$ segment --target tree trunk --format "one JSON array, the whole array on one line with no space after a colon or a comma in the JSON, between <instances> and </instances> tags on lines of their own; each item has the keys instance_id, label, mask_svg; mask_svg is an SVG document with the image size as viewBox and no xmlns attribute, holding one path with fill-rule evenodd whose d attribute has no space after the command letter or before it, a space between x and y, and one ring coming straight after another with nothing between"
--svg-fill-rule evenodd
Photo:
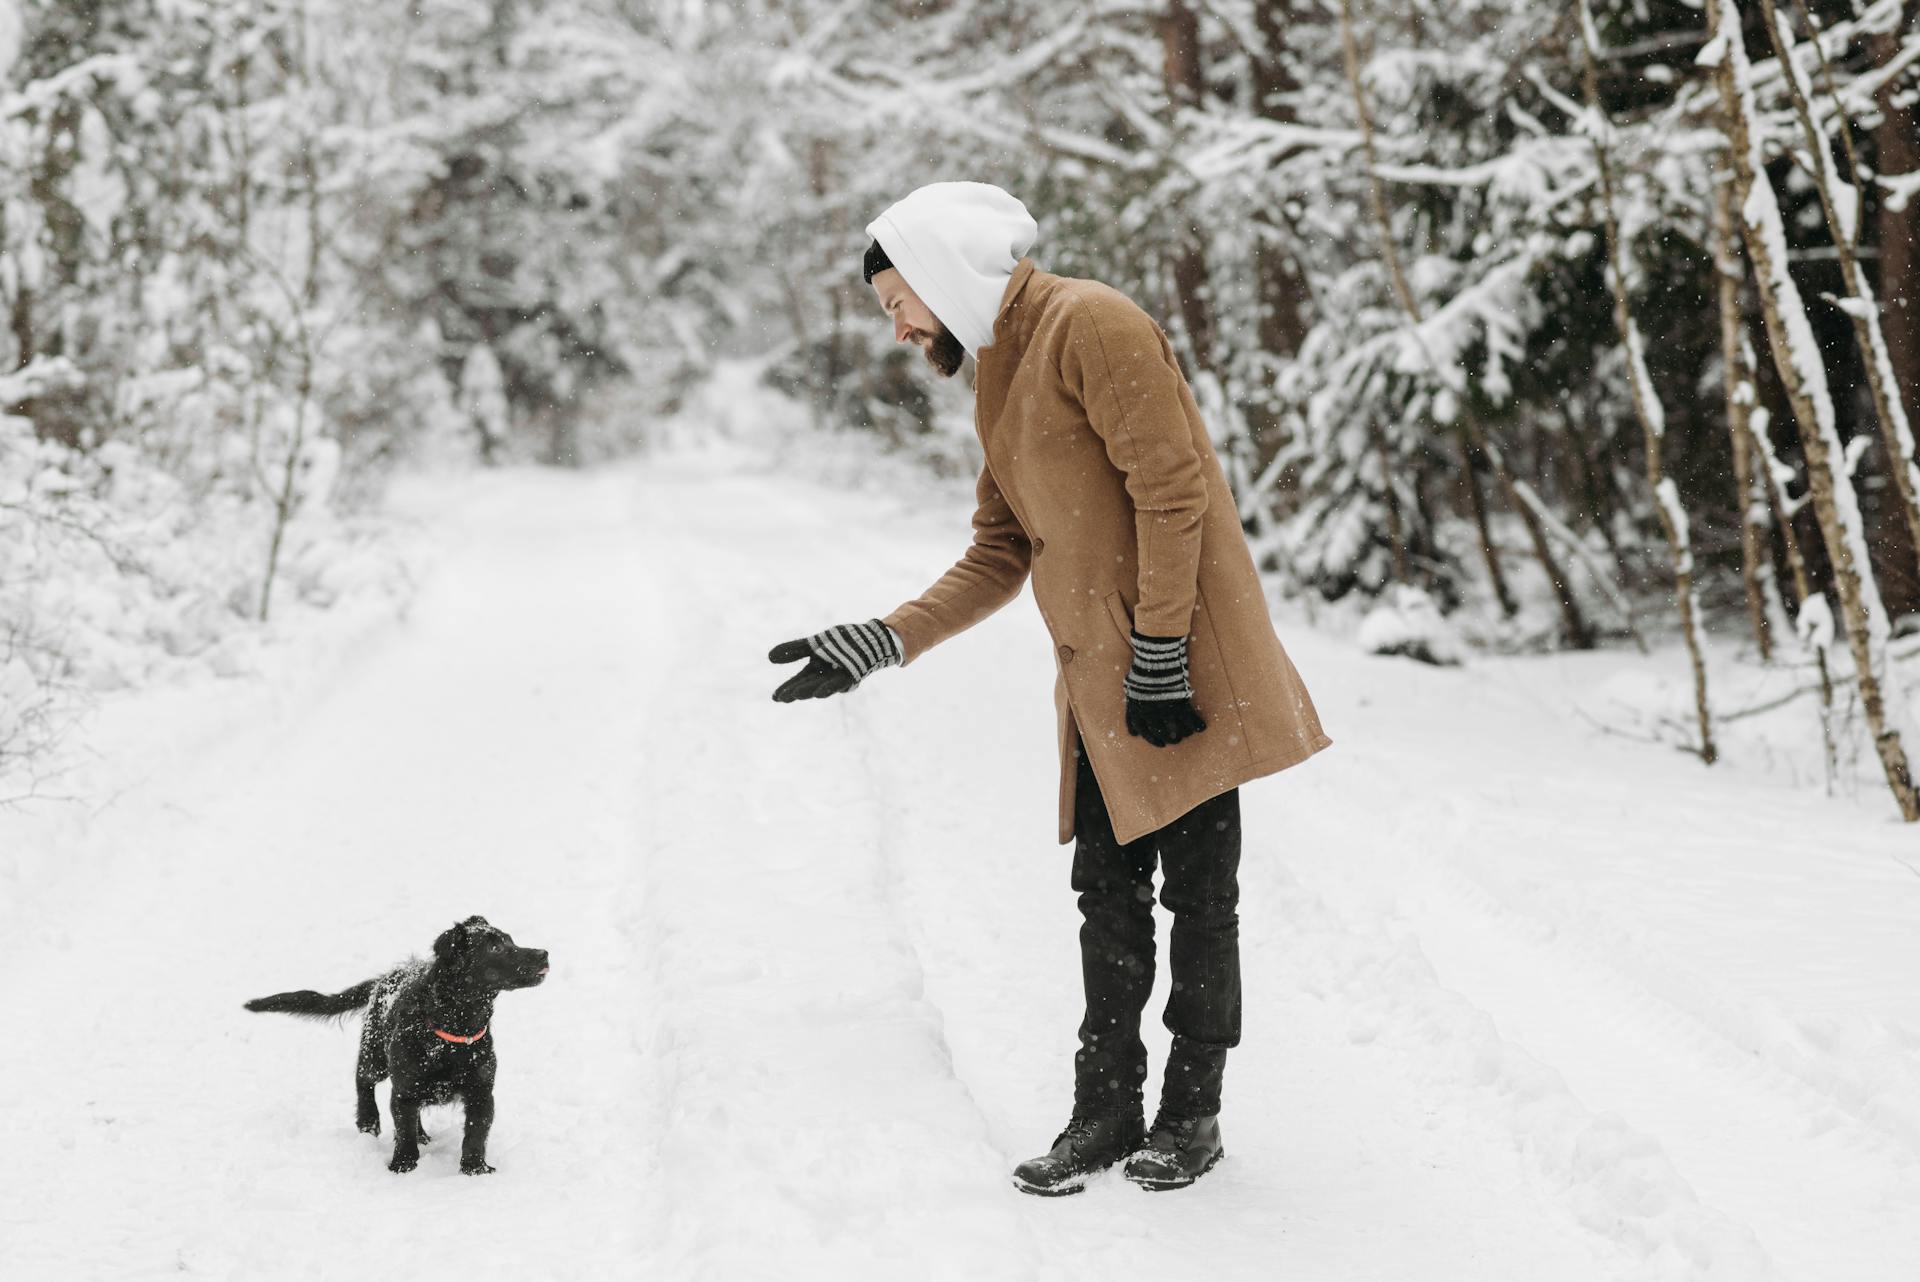
<instances>
[{"instance_id":1,"label":"tree trunk","mask_svg":"<svg viewBox=\"0 0 1920 1282\"><path fill-rule=\"evenodd\" d=\"M1188 226L1178 238L1171 268L1182 319L1197 372L1213 370L1214 323L1207 292L1209 276L1205 251L1198 240L1198 229ZM1158 23L1163 47L1163 74L1170 118L1181 108L1199 105L1205 88L1200 59L1198 17L1183 0L1170 0Z\"/></svg>"},{"instance_id":2,"label":"tree trunk","mask_svg":"<svg viewBox=\"0 0 1920 1282\"><path fill-rule=\"evenodd\" d=\"M1260 350L1272 362L1296 356L1307 335L1311 285L1296 253L1298 235L1276 199L1251 214L1257 226L1252 262L1259 310L1258 335ZM1289 96L1300 88L1284 56L1299 0L1254 0L1253 20L1260 47L1251 52L1254 110L1261 118L1280 123L1297 123L1296 110ZM1288 444L1286 425L1287 410L1276 388L1266 386L1248 405L1247 416L1256 448L1253 471L1259 474ZM1295 476L1290 468L1275 478L1274 490L1282 496L1290 496Z\"/></svg>"},{"instance_id":3,"label":"tree trunk","mask_svg":"<svg viewBox=\"0 0 1920 1282\"><path fill-rule=\"evenodd\" d=\"M1715 182L1712 230L1712 248L1717 287L1724 389L1736 485L1736 510L1739 514L1744 582L1750 621L1762 662L1772 662L1772 641L1766 588L1772 575L1772 562L1763 544L1768 519L1765 495L1756 492L1750 436L1756 393L1750 373L1751 350L1744 340L1740 299L1741 269L1734 251L1735 230L1730 183L1724 180Z\"/></svg>"},{"instance_id":4,"label":"tree trunk","mask_svg":"<svg viewBox=\"0 0 1920 1282\"><path fill-rule=\"evenodd\" d=\"M1507 582L1493 536L1478 467L1480 460L1463 433L1458 436L1463 482L1480 541L1491 585L1504 615L1510 619L1518 613L1518 607Z\"/></svg>"},{"instance_id":5,"label":"tree trunk","mask_svg":"<svg viewBox=\"0 0 1920 1282\"><path fill-rule=\"evenodd\" d=\"M1308 282L1291 247L1262 242L1258 254L1258 281L1261 306L1261 344L1264 351L1278 355L1296 354L1309 328L1304 305L1310 296ZM1283 56L1287 33L1298 19L1299 0L1255 0L1254 23L1262 45L1254 60L1255 111L1261 118L1282 123L1296 123L1295 110L1286 98L1300 88ZM1267 225L1278 232L1285 224L1269 218Z\"/></svg>"},{"instance_id":6,"label":"tree trunk","mask_svg":"<svg viewBox=\"0 0 1920 1282\"><path fill-rule=\"evenodd\" d=\"M1764 500L1771 509L1774 524L1781 532L1794 590L1796 617L1813 594L1810 575L1794 525L1793 516L1795 509L1782 480L1783 470L1765 433L1768 416L1764 410L1755 410L1746 416L1745 425L1764 474ZM1827 785L1831 792L1837 769L1837 748L1833 732L1833 688L1825 648L1809 646L1820 678L1821 710L1820 716ZM1751 347L1743 341L1741 345L1751 367Z\"/></svg>"},{"instance_id":7,"label":"tree trunk","mask_svg":"<svg viewBox=\"0 0 1920 1282\"><path fill-rule=\"evenodd\" d=\"M36 356L35 339L32 321L33 291L23 284L19 284L12 302L9 321L15 344L15 368L23 368Z\"/></svg>"},{"instance_id":8,"label":"tree trunk","mask_svg":"<svg viewBox=\"0 0 1920 1282\"><path fill-rule=\"evenodd\" d=\"M1920 420L1920 197L1909 199L1903 209L1893 209L1884 197L1875 203L1879 280L1885 341L1896 380L1903 389L1909 419ZM1874 134L1877 173L1886 175L1920 172L1920 112L1914 108L1911 89L1898 93L1900 86L1912 82L1909 74L1882 87L1876 100L1882 122ZM1892 34L1872 36L1867 44L1873 65L1882 66L1901 50L1902 36ZM1920 0L1906 5L1907 17L1901 28L1910 32L1920 19Z\"/></svg>"},{"instance_id":9,"label":"tree trunk","mask_svg":"<svg viewBox=\"0 0 1920 1282\"><path fill-rule=\"evenodd\" d=\"M1889 718L1882 688L1886 673L1889 626L1872 573L1857 503L1837 432L1823 361L1813 342L1802 299L1785 262L1786 237L1778 205L1766 175L1756 130L1759 114L1753 99L1752 70L1743 45L1737 0L1708 0L1711 47L1719 48L1712 72L1720 93L1733 168L1744 215L1743 230L1760 295L1774 361L1798 426L1816 512L1831 561L1845 629L1856 668L1863 711L1889 786L1905 820L1920 820L1920 804L1898 730Z\"/></svg>"},{"instance_id":10,"label":"tree trunk","mask_svg":"<svg viewBox=\"0 0 1920 1282\"><path fill-rule=\"evenodd\" d=\"M1851 173L1843 177L1836 168L1828 140L1812 116L1810 85L1796 58L1796 43L1774 0L1759 0L1812 168L1811 175L1837 255L1847 296L1845 309L1853 325L1863 367L1888 454L1888 466L1905 521L1913 554L1920 558L1920 468L1915 459L1915 440L1881 327L1879 305L1856 252L1861 181L1844 112L1839 113Z\"/></svg>"},{"instance_id":11,"label":"tree trunk","mask_svg":"<svg viewBox=\"0 0 1920 1282\"><path fill-rule=\"evenodd\" d=\"M1708 765L1716 761L1705 661L1705 641L1693 576L1693 556L1687 515L1679 499L1677 488L1663 473L1664 413L1645 364L1642 341L1629 305L1628 254L1621 237L1612 164L1608 149L1611 125L1600 100L1597 66L1599 42L1587 0L1580 0L1578 11L1583 50L1583 84L1592 126L1592 140L1600 181L1608 262L1606 275L1612 292L1615 326L1626 350L1631 402L1643 432L1647 477L1669 546L1677 603L1692 669L1701 757Z\"/></svg>"},{"instance_id":12,"label":"tree trunk","mask_svg":"<svg viewBox=\"0 0 1920 1282\"><path fill-rule=\"evenodd\" d=\"M1380 429L1378 422L1369 418L1369 433L1379 466L1383 500L1387 511L1394 583L1410 583L1408 568L1405 530L1384 433Z\"/></svg>"}]
</instances>

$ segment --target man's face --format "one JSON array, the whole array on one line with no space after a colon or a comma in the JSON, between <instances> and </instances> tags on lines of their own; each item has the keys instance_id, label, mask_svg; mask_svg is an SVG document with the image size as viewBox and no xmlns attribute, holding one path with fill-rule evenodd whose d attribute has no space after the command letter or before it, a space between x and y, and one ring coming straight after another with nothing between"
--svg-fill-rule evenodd
<instances>
[{"instance_id":1,"label":"man's face","mask_svg":"<svg viewBox=\"0 0 1920 1282\"><path fill-rule=\"evenodd\" d=\"M942 377L951 377L960 369L965 353L963 345L935 316L909 286L896 268L889 268L876 274L871 283L881 305L893 321L895 342L910 342L921 347L926 358Z\"/></svg>"}]
</instances>

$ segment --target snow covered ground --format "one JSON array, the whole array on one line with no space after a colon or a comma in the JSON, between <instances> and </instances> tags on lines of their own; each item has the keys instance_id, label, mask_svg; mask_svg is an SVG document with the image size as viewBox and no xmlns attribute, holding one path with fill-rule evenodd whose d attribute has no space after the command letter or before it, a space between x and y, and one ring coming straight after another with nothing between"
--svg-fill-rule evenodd
<instances>
[{"instance_id":1,"label":"snow covered ground","mask_svg":"<svg viewBox=\"0 0 1920 1282\"><path fill-rule=\"evenodd\" d=\"M681 450L589 475L499 472L411 495L434 554L408 620L361 636L304 677L129 699L97 721L98 762L74 782L84 802L0 813L0 1195L0 1277L1265 1279L1805 1279L1907 1282L1920 1241L1920 840L1877 795L1836 801L1739 762L1717 767L1594 731L1573 709L1646 659L1622 653L1421 667L1281 619L1336 747L1244 792L1245 1043L1228 1067L1225 1164L1189 1192L1154 1197L1108 1177L1074 1200L1024 1198L1006 1171L1049 1142L1068 1110L1078 976L1066 850L1053 844L1052 663L1037 613L1023 600L905 672L882 672L850 698L775 706L771 643L892 608L943 570L967 539L967 484L857 492L807 480L752 450ZM351 1125L353 1030L243 1012L242 999L290 987L341 988L391 964L475 911L554 955L548 985L502 998L495 1177L466 1180L443 1141L405 1178Z\"/></svg>"}]
</instances>

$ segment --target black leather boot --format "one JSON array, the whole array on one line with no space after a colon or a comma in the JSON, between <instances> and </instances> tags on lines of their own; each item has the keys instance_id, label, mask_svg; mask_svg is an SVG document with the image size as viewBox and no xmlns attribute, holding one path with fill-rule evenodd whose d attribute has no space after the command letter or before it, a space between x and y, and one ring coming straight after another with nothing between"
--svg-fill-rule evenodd
<instances>
[{"instance_id":1,"label":"black leather boot","mask_svg":"<svg viewBox=\"0 0 1920 1282\"><path fill-rule=\"evenodd\" d=\"M1143 1118L1138 1115L1075 1115L1058 1137L1048 1153L1021 1163L1013 1172L1013 1184L1021 1191L1041 1196L1064 1196L1082 1191L1090 1177L1122 1160L1139 1148L1144 1134Z\"/></svg>"},{"instance_id":2,"label":"black leather boot","mask_svg":"<svg viewBox=\"0 0 1920 1282\"><path fill-rule=\"evenodd\" d=\"M1157 1118L1145 1146L1128 1158L1124 1170L1125 1177L1146 1190L1161 1191L1188 1187L1207 1172L1224 1156L1217 1114L1199 1118Z\"/></svg>"}]
</instances>

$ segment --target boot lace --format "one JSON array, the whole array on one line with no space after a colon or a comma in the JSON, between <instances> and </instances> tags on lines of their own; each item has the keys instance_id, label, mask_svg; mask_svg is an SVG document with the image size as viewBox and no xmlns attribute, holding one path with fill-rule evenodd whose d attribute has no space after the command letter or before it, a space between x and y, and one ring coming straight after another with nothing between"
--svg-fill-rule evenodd
<instances>
[{"instance_id":1,"label":"boot lace","mask_svg":"<svg viewBox=\"0 0 1920 1282\"><path fill-rule=\"evenodd\" d=\"M1089 1116L1074 1115L1069 1121L1064 1129L1054 1140L1055 1146L1069 1139L1077 1143L1088 1139L1099 1119Z\"/></svg>"},{"instance_id":2,"label":"boot lace","mask_svg":"<svg viewBox=\"0 0 1920 1282\"><path fill-rule=\"evenodd\" d=\"M1071 1139L1076 1146L1092 1138L1097 1128L1106 1123L1124 1123L1126 1119L1102 1114L1076 1114L1072 1116L1064 1129L1054 1140L1055 1147L1065 1140ZM1137 1136L1140 1124L1137 1118L1132 1123Z\"/></svg>"}]
</instances>

